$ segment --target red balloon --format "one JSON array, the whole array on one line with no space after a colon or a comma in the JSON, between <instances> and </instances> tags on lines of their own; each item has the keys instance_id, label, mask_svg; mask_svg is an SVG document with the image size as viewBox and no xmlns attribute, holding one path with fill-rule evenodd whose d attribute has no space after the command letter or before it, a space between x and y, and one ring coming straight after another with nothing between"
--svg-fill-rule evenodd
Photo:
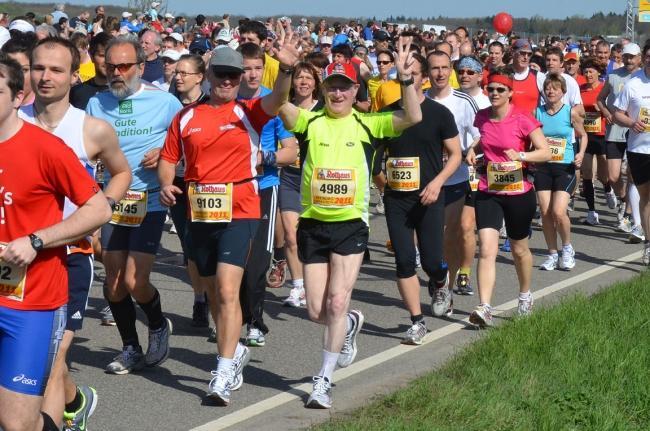
<instances>
[{"instance_id":1,"label":"red balloon","mask_svg":"<svg viewBox=\"0 0 650 431\"><path fill-rule=\"evenodd\" d=\"M511 15L505 12L501 12L496 15L493 20L493 27L498 33L505 34L509 33L512 29L513 23L513 19Z\"/></svg>"}]
</instances>

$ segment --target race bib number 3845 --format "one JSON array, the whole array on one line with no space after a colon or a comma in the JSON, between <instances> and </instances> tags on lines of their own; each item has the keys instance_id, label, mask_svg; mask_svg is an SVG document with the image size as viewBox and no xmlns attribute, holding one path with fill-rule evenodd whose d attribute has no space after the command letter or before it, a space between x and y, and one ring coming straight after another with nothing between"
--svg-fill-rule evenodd
<instances>
[{"instance_id":1,"label":"race bib number 3845","mask_svg":"<svg viewBox=\"0 0 650 431\"><path fill-rule=\"evenodd\" d=\"M517 161L511 161L509 162L489 162L487 170L488 190L495 192L524 192L523 170L521 162Z\"/></svg>"},{"instance_id":2,"label":"race bib number 3845","mask_svg":"<svg viewBox=\"0 0 650 431\"><path fill-rule=\"evenodd\" d=\"M6 262L0 259L0 297L22 302L25 294L25 284L27 267L20 267ZM5 248L6 244L0 242L0 250Z\"/></svg>"},{"instance_id":3,"label":"race bib number 3845","mask_svg":"<svg viewBox=\"0 0 650 431\"><path fill-rule=\"evenodd\" d=\"M355 201L356 185L356 174L354 169L336 169L322 168L314 167L311 186L312 202L313 205L324 207L340 208L353 206Z\"/></svg>"}]
</instances>

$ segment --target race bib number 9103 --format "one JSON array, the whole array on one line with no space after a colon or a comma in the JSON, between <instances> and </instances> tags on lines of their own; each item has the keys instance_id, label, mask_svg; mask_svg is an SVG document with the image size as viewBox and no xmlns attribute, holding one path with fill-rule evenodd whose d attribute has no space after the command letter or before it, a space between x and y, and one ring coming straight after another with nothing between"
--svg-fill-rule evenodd
<instances>
[{"instance_id":1,"label":"race bib number 9103","mask_svg":"<svg viewBox=\"0 0 650 431\"><path fill-rule=\"evenodd\" d=\"M321 168L315 167L313 173L311 186L312 202L313 205L324 207L341 208L353 206L355 201L356 185L356 174L354 169L337 169Z\"/></svg>"},{"instance_id":2,"label":"race bib number 9103","mask_svg":"<svg viewBox=\"0 0 650 431\"><path fill-rule=\"evenodd\" d=\"M191 220L195 222L215 223L230 222L232 219L232 193L233 183L221 184L204 184L190 183L188 189L188 197L190 202Z\"/></svg>"}]
</instances>

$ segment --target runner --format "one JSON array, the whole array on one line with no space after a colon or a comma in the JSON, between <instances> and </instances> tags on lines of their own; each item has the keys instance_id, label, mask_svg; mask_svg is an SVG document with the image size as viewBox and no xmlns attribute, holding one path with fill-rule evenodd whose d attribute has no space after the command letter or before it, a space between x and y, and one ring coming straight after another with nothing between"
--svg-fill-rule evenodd
<instances>
[{"instance_id":1,"label":"runner","mask_svg":"<svg viewBox=\"0 0 650 431\"><path fill-rule=\"evenodd\" d=\"M35 94L34 104L23 106L19 112L19 118L36 125L62 139L74 151L82 165L94 180L95 174L95 161L100 157L112 176L111 180L104 188L104 193L109 201L114 203L122 198L131 181L131 173L127 162L119 147L115 132L107 122L86 115L84 111L72 107L68 101L71 84L76 81L79 62L78 50L66 40L59 38L46 38L38 43L32 53L32 68L30 76ZM66 358L76 331L81 329L93 276L93 252L90 236L68 246L67 261L68 275L68 295L66 329L59 347L59 352L53 366L44 401L45 406L53 406L58 409L65 404L65 415L55 420L58 425L65 419L65 430L85 429L86 420L93 413L97 400L96 390L88 386L76 386L68 372ZM77 208L67 200L64 209L65 218Z\"/></svg>"},{"instance_id":2,"label":"runner","mask_svg":"<svg viewBox=\"0 0 650 431\"><path fill-rule=\"evenodd\" d=\"M575 170L580 167L587 147L588 138L583 126L583 120L575 107L571 108L561 101L566 89L566 82L561 75L550 73L545 79L544 90L546 104L537 108L536 119L541 122L551 153L551 161L537 165L534 183L543 223L542 227L549 253L545 261L540 265L540 269L550 271L557 268L569 270L575 268L575 251L571 243L570 234L571 223L567 211L569 200L576 185ZM557 238L558 232L562 241L562 259L558 256ZM576 135L579 140L579 148L577 152L570 143Z\"/></svg>"},{"instance_id":3,"label":"runner","mask_svg":"<svg viewBox=\"0 0 650 431\"><path fill-rule=\"evenodd\" d=\"M279 183L278 168L295 162L298 148L295 137L285 130L281 120L276 116L269 120L262 129L260 136L260 148L266 160L262 162L263 172L258 178L261 212L261 216L256 235L254 236L243 277L240 298L242 308L243 320L247 327L246 346L265 346L265 336L269 330L263 320L264 302L267 284L266 276L272 258L275 233ZM243 72L237 100L250 100L266 96L271 93L271 89L261 86L261 80L264 69L265 54L261 47L252 43L246 43L239 46L238 50L243 56ZM277 254L274 259L278 260Z\"/></svg>"},{"instance_id":4,"label":"runner","mask_svg":"<svg viewBox=\"0 0 650 431\"><path fill-rule=\"evenodd\" d=\"M388 178L385 199L388 232L395 255L397 283L400 294L410 315L412 326L407 330L402 343L420 345L427 330L420 303L420 284L416 271L416 239L419 246L421 266L429 278L429 290L433 292L433 286L444 284L447 278L447 267L443 261L443 241L445 206L442 188L447 179L459 168L461 159L460 141L452 112L442 105L425 96L421 89L428 66L426 59L418 54L413 54L414 62L411 70L422 113L422 121L416 125L407 129L398 137L386 140L384 145L387 153L386 165ZM399 109L400 101L390 106L391 111ZM447 153L448 159L443 169L443 151Z\"/></svg>"},{"instance_id":5,"label":"runner","mask_svg":"<svg viewBox=\"0 0 650 431\"><path fill-rule=\"evenodd\" d=\"M292 307L302 307L306 305L302 263L298 259L297 231L299 216L302 211L300 193L302 160L299 155L295 163L283 168L280 176L279 203L284 230L285 250L288 266L291 276L291 289L288 296L282 304ZM324 103L318 100L320 94L320 75L315 67L309 63L302 62L295 65L292 80L291 102L300 108L315 112L319 111L324 107ZM304 133L295 135L299 144L304 146L306 137Z\"/></svg>"},{"instance_id":6,"label":"runner","mask_svg":"<svg viewBox=\"0 0 650 431\"><path fill-rule=\"evenodd\" d=\"M593 181L594 172L593 165L594 155L596 159L598 179L603 185L607 201L607 206L611 209L615 209L617 205L617 199L608 180L605 140L605 121L597 105L597 99L604 85L599 79L603 71L601 65L593 59L587 58L581 66L586 82L580 89L586 112L584 127L587 133L589 142L581 168L582 182L582 190L589 209L584 223L594 226L600 224L599 215L595 210L595 201Z\"/></svg>"},{"instance_id":7,"label":"runner","mask_svg":"<svg viewBox=\"0 0 650 431\"><path fill-rule=\"evenodd\" d=\"M132 174L132 181L125 198L115 205L111 222L103 226L101 234L102 256L106 274L105 296L108 301L123 344L122 352L105 368L107 372L113 374L124 374L161 364L167 359L169 352L169 337L172 330L171 321L163 316L159 291L150 283L149 278L162 234L166 211L159 202L159 186L155 172L161 147L173 115L181 108L180 102L172 95L142 81L142 74L146 57L140 44L133 37L121 36L110 41L106 48L106 69L110 91L99 93L90 99L86 110L89 114L107 121L116 129L120 145L128 161ZM149 342L146 356L142 351L136 329L136 312L132 296L148 318Z\"/></svg>"},{"instance_id":8,"label":"runner","mask_svg":"<svg viewBox=\"0 0 650 431\"><path fill-rule=\"evenodd\" d=\"M63 264L66 252L65 245L74 242L110 219L110 206L97 185L82 166L73 152L58 138L37 127L22 121L17 115L23 96L23 77L20 64L4 57L0 62L0 139L4 152L13 156L0 159L2 210L0 263L4 277L0 291L0 399L0 428L7 430L35 430L58 431L57 423L63 415L63 406L42 406L46 384L66 325L67 273ZM79 208L63 220L62 204L66 196Z\"/></svg>"},{"instance_id":9,"label":"runner","mask_svg":"<svg viewBox=\"0 0 650 431\"><path fill-rule=\"evenodd\" d=\"M428 55L430 89L427 96L447 107L453 114L460 137L461 143L461 150L464 152L479 139L480 135L477 128L473 125L478 106L472 97L451 87L448 78L451 71L451 61L445 52L435 51ZM467 164L462 163L456 171L446 182L444 187L445 199L445 222L444 245L445 260L449 267L449 277L456 279L464 252L466 240L475 243L475 228L468 223L462 224L462 214L467 194L470 190L469 183L469 173ZM432 293L432 300L431 307L433 315L438 317L451 315L453 311L453 292L449 285L449 278L443 283L435 283Z\"/></svg>"},{"instance_id":10,"label":"runner","mask_svg":"<svg viewBox=\"0 0 650 431\"><path fill-rule=\"evenodd\" d=\"M267 37L268 31L264 25L260 21L247 20L239 26L240 44L247 43L247 42L254 43L265 49L267 42ZM264 71L263 76L261 81L261 85L267 88L273 88L279 74L279 64L278 60L269 55L265 51Z\"/></svg>"},{"instance_id":11,"label":"runner","mask_svg":"<svg viewBox=\"0 0 650 431\"><path fill-rule=\"evenodd\" d=\"M23 88L24 94L23 105L27 105L33 103L34 99L34 94L31 87L30 72L30 65L31 53L37 41L36 36L32 33L15 33L7 42L2 45L1 51L9 57L20 64L23 72L24 80Z\"/></svg>"},{"instance_id":12,"label":"runner","mask_svg":"<svg viewBox=\"0 0 650 431\"><path fill-rule=\"evenodd\" d=\"M640 196L641 224L644 232L648 232L650 225L650 129L650 121L650 45L645 45L642 51L644 68L634 73L628 81L614 103L615 110L614 119L620 126L630 128L627 145L627 155L629 169ZM650 266L650 244L645 237L642 263Z\"/></svg>"},{"instance_id":13,"label":"runner","mask_svg":"<svg viewBox=\"0 0 650 431\"><path fill-rule=\"evenodd\" d=\"M282 106L280 115L287 128L296 133L306 133L307 139L302 143L301 154L303 166L301 188L302 211L298 229L299 255L303 265L309 315L312 320L326 326L323 342L323 361L321 369L314 379L313 391L306 403L307 407L330 408L332 376L336 364L345 368L352 363L357 353L356 338L364 322L364 315L358 309L348 312L351 295L368 242L368 197L375 138L392 137L421 120L421 113L411 74L413 59L409 53L411 38L401 38L398 45L397 72L404 88L404 110L388 113L363 115L352 111L358 86L354 69L348 64L333 63L327 67L324 74L323 91L326 107L318 112L311 112L287 103Z\"/></svg>"},{"instance_id":14,"label":"runner","mask_svg":"<svg viewBox=\"0 0 650 431\"><path fill-rule=\"evenodd\" d=\"M598 97L598 106L606 122L606 154L607 158L609 182L613 187L615 193L621 202L627 201L627 205L620 204L621 208L625 206L624 212L619 209L619 214L625 212L619 224L619 230L629 233L631 238L638 238L642 240L643 233L640 224L640 218L637 199L630 200L631 196L638 197L638 191L625 192L625 183L621 174L622 162L625 154L628 129L620 126L614 121L613 115L615 111L614 102L623 89L624 85L639 69L641 65L641 51L638 45L634 43L628 43L623 49L622 57L624 66L610 73L604 87ZM628 188L636 188L632 181L628 178ZM634 214L634 222L630 222L630 214Z\"/></svg>"},{"instance_id":15,"label":"runner","mask_svg":"<svg viewBox=\"0 0 650 431\"><path fill-rule=\"evenodd\" d=\"M90 98L99 92L108 90L108 85L106 76L105 53L106 46L112 38L108 33L103 32L92 37L89 47L89 54L94 64L95 70L95 76L82 84L73 86L70 92L70 103L75 107L84 111Z\"/></svg>"},{"instance_id":16,"label":"runner","mask_svg":"<svg viewBox=\"0 0 650 431\"><path fill-rule=\"evenodd\" d=\"M250 357L250 350L238 342L242 324L240 289L247 261L260 219L260 200L257 190L257 166L265 164L271 167L277 160L276 153L269 151L260 151L260 135L265 124L276 114L279 107L286 99L289 92L291 68L300 55L292 40L276 55L282 62L273 92L263 97L237 101L236 98L243 78L244 66L242 55L228 47L218 49L212 52L208 76L212 89L209 100L186 107L174 118L163 150L158 174L162 185L161 202L166 206L173 206L181 189L173 185L175 166L185 154L185 179L190 206L189 241L188 247L201 277L212 287L208 292L211 311L216 324L218 349L217 366L209 385L207 395L220 405L229 405L232 391L239 389L243 383L242 372Z\"/></svg>"},{"instance_id":17,"label":"runner","mask_svg":"<svg viewBox=\"0 0 650 431\"><path fill-rule=\"evenodd\" d=\"M527 163L540 163L550 160L551 156L539 123L529 113L509 104L513 91L513 76L502 69L491 73L487 89L492 107L481 110L477 115L475 123L481 134L481 141L470 148L467 155L467 162L472 165L477 164L476 150L482 151L485 170L481 175L475 203L480 249L478 264L478 286L480 303L470 315L470 322L481 327L488 327L493 325L491 301L496 281L496 259L498 252L499 231L504 219L520 286L518 309L519 315L528 315L532 310L533 298L530 292L532 257L528 244L529 228L536 209L536 202L533 186L527 175Z\"/></svg>"},{"instance_id":18,"label":"runner","mask_svg":"<svg viewBox=\"0 0 650 431\"><path fill-rule=\"evenodd\" d=\"M530 61L533 54L532 48L529 42L524 39L518 39L512 46L513 59L512 64L514 73L513 78L513 94L511 102L514 106L527 112L534 113L541 100L542 91L538 86L538 76L540 73L530 67Z\"/></svg>"}]
</instances>

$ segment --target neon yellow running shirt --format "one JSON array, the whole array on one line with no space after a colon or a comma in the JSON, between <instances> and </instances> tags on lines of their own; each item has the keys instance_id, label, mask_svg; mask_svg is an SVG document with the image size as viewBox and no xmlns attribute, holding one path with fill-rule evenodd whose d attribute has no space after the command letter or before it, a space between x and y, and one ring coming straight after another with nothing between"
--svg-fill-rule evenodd
<instances>
[{"instance_id":1,"label":"neon yellow running shirt","mask_svg":"<svg viewBox=\"0 0 650 431\"><path fill-rule=\"evenodd\" d=\"M392 112L365 114L354 111L348 116L338 119L327 116L324 110L314 112L300 109L299 117L292 132L296 133L300 144L300 154L303 159L301 189L302 218L310 218L327 222L334 222L361 219L368 225L369 189L371 171L378 139L398 136L400 134L393 129Z\"/></svg>"}]
</instances>

